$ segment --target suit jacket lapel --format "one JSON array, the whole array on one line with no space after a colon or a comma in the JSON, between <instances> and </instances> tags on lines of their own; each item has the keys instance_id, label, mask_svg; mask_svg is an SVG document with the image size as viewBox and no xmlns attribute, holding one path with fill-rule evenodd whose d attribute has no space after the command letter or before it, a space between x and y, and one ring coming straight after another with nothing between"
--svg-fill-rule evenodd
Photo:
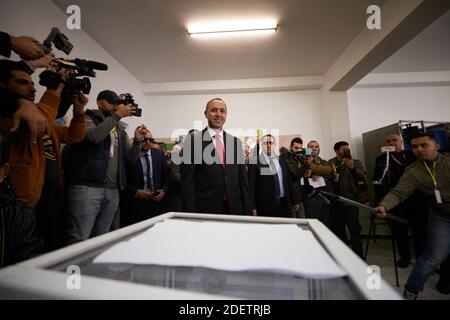
<instances>
[{"instance_id":1,"label":"suit jacket lapel","mask_svg":"<svg viewBox=\"0 0 450 320\"><path fill-rule=\"evenodd\" d=\"M141 161L141 157L142 153L140 153L139 156L137 163L137 171L139 179L143 186L144 182L144 174L142 165Z\"/></svg>"},{"instance_id":2,"label":"suit jacket lapel","mask_svg":"<svg viewBox=\"0 0 450 320\"><path fill-rule=\"evenodd\" d=\"M155 176L157 175L159 171L158 164L158 159L156 159L156 150L152 149L150 149L151 156L152 160L151 159L152 167L153 180L155 180Z\"/></svg>"}]
</instances>

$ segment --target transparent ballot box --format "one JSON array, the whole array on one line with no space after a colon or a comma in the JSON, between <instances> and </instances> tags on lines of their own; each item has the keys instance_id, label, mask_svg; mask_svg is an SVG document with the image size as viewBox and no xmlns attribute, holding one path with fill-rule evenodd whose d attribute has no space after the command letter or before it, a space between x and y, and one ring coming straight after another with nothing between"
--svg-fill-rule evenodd
<instances>
[{"instance_id":1,"label":"transparent ballot box","mask_svg":"<svg viewBox=\"0 0 450 320\"><path fill-rule=\"evenodd\" d=\"M314 219L296 219L170 212L142 222L58 250L0 270L0 299L216 299L291 300L366 299L401 299L399 295L377 274L321 223ZM270 239L265 244L257 243L252 231L256 225L263 233L274 226L281 227L281 234L275 236L292 249L272 247ZM208 245L222 237L225 241L211 250ZM213 236L230 227L237 233ZM186 228L186 224L195 226L190 236ZM239 248L241 256L228 247ZM191 250L197 243L200 251ZM194 229L198 226L208 229ZM316 254L322 250L322 256Z\"/></svg>"}]
</instances>

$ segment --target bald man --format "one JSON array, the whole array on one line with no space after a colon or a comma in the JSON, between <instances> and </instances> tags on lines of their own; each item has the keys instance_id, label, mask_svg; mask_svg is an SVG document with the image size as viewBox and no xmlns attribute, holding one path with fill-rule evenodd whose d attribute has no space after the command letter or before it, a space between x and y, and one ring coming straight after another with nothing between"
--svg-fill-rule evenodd
<instances>
[{"instance_id":1,"label":"bald man","mask_svg":"<svg viewBox=\"0 0 450 320\"><path fill-rule=\"evenodd\" d=\"M183 148L183 161L181 165L181 182L184 211L191 212L221 214L251 214L249 191L249 184L242 145L242 141L222 130L227 118L227 105L221 98L215 98L207 102L204 114L208 122L208 126L200 132L186 138Z\"/></svg>"},{"instance_id":2,"label":"bald man","mask_svg":"<svg viewBox=\"0 0 450 320\"><path fill-rule=\"evenodd\" d=\"M391 133L386 136L386 145L395 148L395 151L388 153L382 153L376 158L374 174L372 178L372 184L374 185L375 197L376 206L381 200L391 189L395 187L403 174L406 168L415 161L414 155L410 152L403 151L402 139L398 133ZM393 222L394 233L400 258L397 262L398 268L405 268L409 266L411 258L410 246L409 245L408 226L406 225ZM409 218L410 204L406 202L391 210L391 213L405 218ZM387 161L387 156L389 160Z\"/></svg>"}]
</instances>

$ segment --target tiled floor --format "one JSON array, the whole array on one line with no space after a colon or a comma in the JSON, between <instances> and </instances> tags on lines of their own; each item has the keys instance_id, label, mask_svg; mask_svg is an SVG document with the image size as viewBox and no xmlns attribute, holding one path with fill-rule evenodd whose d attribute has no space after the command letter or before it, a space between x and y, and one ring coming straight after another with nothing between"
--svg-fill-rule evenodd
<instances>
[{"instance_id":1,"label":"tiled floor","mask_svg":"<svg viewBox=\"0 0 450 320\"><path fill-rule=\"evenodd\" d=\"M413 260L410 266L405 269L398 268L399 278L399 287L396 287L395 272L392 251L392 244L390 239L378 238L375 243L371 241L368 254L367 261L368 265L378 265L381 270L381 275L384 280L390 284L393 288L397 289L399 293L403 293L403 287L405 284L411 271L415 261ZM439 274L433 274L428 280L423 291L419 296L418 300L450 300L450 295L444 295L438 292L434 287L439 279ZM364 249L365 247L365 240L364 242Z\"/></svg>"}]
</instances>

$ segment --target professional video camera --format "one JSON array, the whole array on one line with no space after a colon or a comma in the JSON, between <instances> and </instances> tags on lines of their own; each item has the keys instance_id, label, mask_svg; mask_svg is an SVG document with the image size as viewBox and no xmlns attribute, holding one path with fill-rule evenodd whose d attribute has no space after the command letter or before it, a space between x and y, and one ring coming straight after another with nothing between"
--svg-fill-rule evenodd
<instances>
[{"instance_id":1,"label":"professional video camera","mask_svg":"<svg viewBox=\"0 0 450 320\"><path fill-rule=\"evenodd\" d=\"M302 148L295 152L294 151L295 156L302 159L313 156L312 155L312 149L310 148Z\"/></svg>"},{"instance_id":2,"label":"professional video camera","mask_svg":"<svg viewBox=\"0 0 450 320\"><path fill-rule=\"evenodd\" d=\"M41 73L39 83L44 86L51 89L56 89L61 82L65 82L65 86L61 95L61 101L59 106L57 118L63 117L72 104L73 102L73 96L80 91L85 94L89 94L91 89L91 83L88 77L95 77L96 75L95 70L101 70L103 71L108 69L108 65L98 62L81 59L60 58L55 60L57 64L57 73L47 70ZM62 69L68 70L69 72L64 81L59 73Z\"/></svg>"},{"instance_id":3,"label":"professional video camera","mask_svg":"<svg viewBox=\"0 0 450 320\"><path fill-rule=\"evenodd\" d=\"M142 109L138 108L138 104L136 104L132 95L133 94L127 93L123 93L125 94L120 94L119 96L121 100L120 100L115 104L122 104L126 105L130 104L134 107L136 108L134 113L133 116L141 117L142 115Z\"/></svg>"},{"instance_id":4,"label":"professional video camera","mask_svg":"<svg viewBox=\"0 0 450 320\"><path fill-rule=\"evenodd\" d=\"M62 51L66 54L69 55L73 48L73 46L70 42L68 38L62 33L61 33L59 29L54 27L55 28L52 28L50 33L46 40L41 44L40 45L45 54L49 54L52 50L52 43L54 44L56 48Z\"/></svg>"}]
</instances>

